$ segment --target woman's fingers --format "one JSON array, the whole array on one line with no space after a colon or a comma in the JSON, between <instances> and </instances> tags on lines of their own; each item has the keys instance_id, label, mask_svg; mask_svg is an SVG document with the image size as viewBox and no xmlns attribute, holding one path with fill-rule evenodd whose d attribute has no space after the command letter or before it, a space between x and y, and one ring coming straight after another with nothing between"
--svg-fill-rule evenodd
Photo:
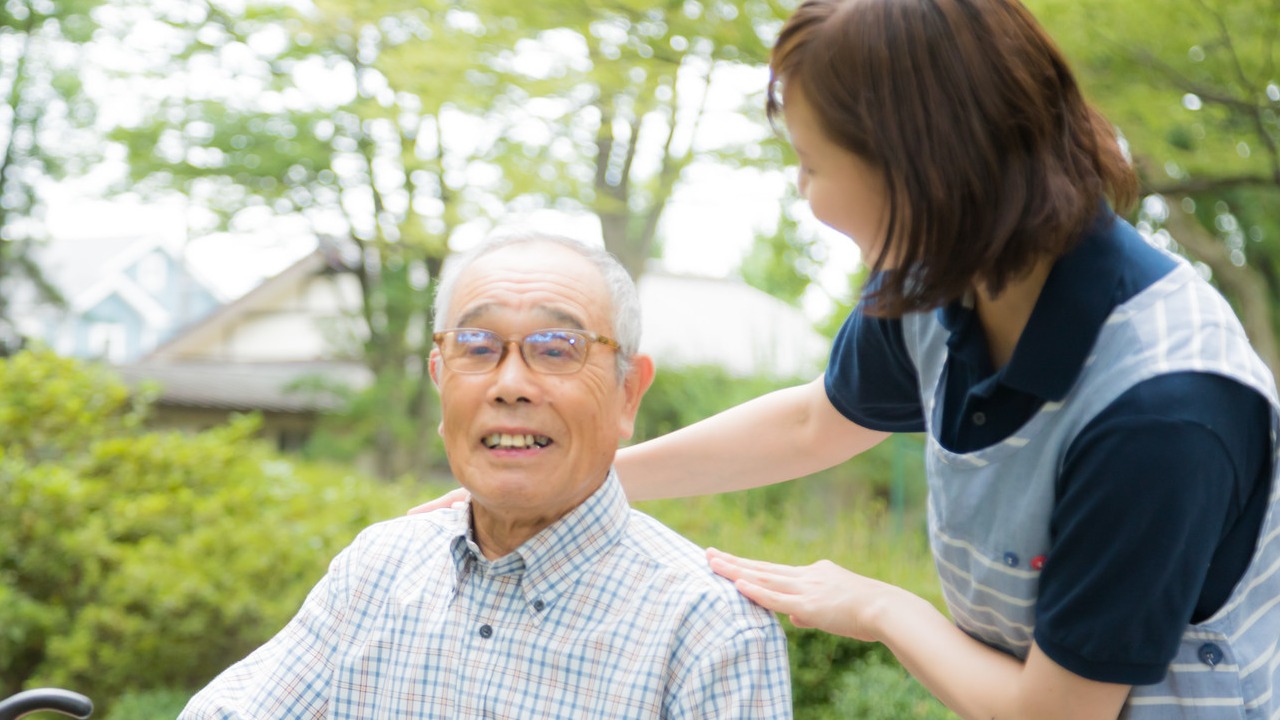
<instances>
[{"instance_id":1,"label":"woman's fingers","mask_svg":"<svg viewBox=\"0 0 1280 720\"><path fill-rule=\"evenodd\" d=\"M712 547L707 549L707 556L709 561L721 561L727 566L731 566L745 570L757 572L771 573L783 576L792 575L798 575L802 569L794 566L773 563L765 561L742 558Z\"/></svg>"},{"instance_id":2,"label":"woman's fingers","mask_svg":"<svg viewBox=\"0 0 1280 720\"><path fill-rule=\"evenodd\" d=\"M789 615L794 625L805 627L797 621L796 615L801 598L795 594L773 590L744 579L735 581L735 586L741 594L770 611Z\"/></svg>"},{"instance_id":3,"label":"woman's fingers","mask_svg":"<svg viewBox=\"0 0 1280 720\"><path fill-rule=\"evenodd\" d=\"M780 593L794 593L796 589L793 582L795 568L767 563L734 561L718 556L714 556L709 558L709 565L714 572L732 581L745 581L761 588Z\"/></svg>"},{"instance_id":4,"label":"woman's fingers","mask_svg":"<svg viewBox=\"0 0 1280 720\"><path fill-rule=\"evenodd\" d=\"M863 625L862 614L885 592L895 588L859 575L826 560L803 566L793 566L739 558L715 549L709 549L707 553L711 570L733 581L740 593L769 610L788 615L796 627L813 627L832 633L864 640L874 640Z\"/></svg>"},{"instance_id":5,"label":"woman's fingers","mask_svg":"<svg viewBox=\"0 0 1280 720\"><path fill-rule=\"evenodd\" d=\"M468 491L462 488L457 488L440 497L410 509L407 514L415 514L429 512L433 510L455 506L468 500L470 496Z\"/></svg>"}]
</instances>

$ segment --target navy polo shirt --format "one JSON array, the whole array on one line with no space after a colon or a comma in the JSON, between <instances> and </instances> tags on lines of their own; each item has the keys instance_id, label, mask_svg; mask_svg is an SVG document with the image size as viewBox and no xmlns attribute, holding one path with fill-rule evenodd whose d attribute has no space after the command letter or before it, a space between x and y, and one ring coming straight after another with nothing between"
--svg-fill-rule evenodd
<instances>
[{"instance_id":1,"label":"navy polo shirt","mask_svg":"<svg viewBox=\"0 0 1280 720\"><path fill-rule=\"evenodd\" d=\"M1187 623L1206 619L1222 606L1249 563L1266 508L1270 468L1270 409L1265 398L1246 386L1218 375L1186 372L1159 376L1135 385L1086 425L1068 447L1051 518L1051 558L1041 575L1034 640L1049 657L1072 672L1095 681L1148 685L1163 678ZM977 313L958 301L935 312L949 334L938 441L951 452L971 452L1000 442L1031 418L1046 401L1062 401L1075 382L1109 312L1173 269L1175 260L1151 246L1129 225L1107 211L1074 249L1056 261L1009 363L994 369ZM904 344L900 320L867 317L856 308L835 340L825 382L832 404L855 423L881 431L920 432L925 428L916 371Z\"/></svg>"}]
</instances>

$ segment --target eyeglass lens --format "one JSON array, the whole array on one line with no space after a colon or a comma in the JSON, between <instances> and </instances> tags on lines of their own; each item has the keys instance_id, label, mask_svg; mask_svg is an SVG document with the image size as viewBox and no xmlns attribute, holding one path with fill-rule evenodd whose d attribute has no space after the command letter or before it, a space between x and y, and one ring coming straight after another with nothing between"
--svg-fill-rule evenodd
<instances>
[{"instance_id":1,"label":"eyeglass lens","mask_svg":"<svg viewBox=\"0 0 1280 720\"><path fill-rule=\"evenodd\" d=\"M584 365L590 342L586 336L566 330L543 330L531 333L518 342L524 361L535 371L550 374L562 374L576 371ZM449 333L444 347L445 359L449 367L457 372L468 373L485 372L497 366L503 357L506 341L493 332L478 330L462 330Z\"/></svg>"}]
</instances>

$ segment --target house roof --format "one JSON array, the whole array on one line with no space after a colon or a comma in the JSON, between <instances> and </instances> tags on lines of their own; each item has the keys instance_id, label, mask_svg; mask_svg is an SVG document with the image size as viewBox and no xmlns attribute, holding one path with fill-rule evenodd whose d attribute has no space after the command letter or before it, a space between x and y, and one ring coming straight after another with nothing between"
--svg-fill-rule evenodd
<instances>
[{"instance_id":1,"label":"house roof","mask_svg":"<svg viewBox=\"0 0 1280 720\"><path fill-rule=\"evenodd\" d=\"M225 334L226 330L250 315L264 308L270 307L299 284L327 267L331 267L335 261L327 253L317 249L303 256L277 274L264 280L251 290L233 301L223 305L198 322L192 324L177 333L150 353L146 360L150 362L178 361L191 355L191 348L207 346L214 339Z\"/></svg>"},{"instance_id":2,"label":"house roof","mask_svg":"<svg viewBox=\"0 0 1280 720\"><path fill-rule=\"evenodd\" d=\"M292 413L333 410L341 406L342 395L332 389L336 382L359 390L372 382L372 374L360 363L335 361L330 362L263 363L184 362L180 363L143 363L116 367L120 376L131 388L153 383L161 387L161 402L167 405L246 411L255 410Z\"/></svg>"},{"instance_id":3,"label":"house roof","mask_svg":"<svg viewBox=\"0 0 1280 720\"><path fill-rule=\"evenodd\" d=\"M223 358L201 356L197 348L206 347L246 318L272 307L307 279L333 265L334 259L319 249L301 257L291 265L233 301L221 306L203 319L185 328L135 364L118 368L121 376L129 385L136 387L146 383L158 385L161 391L160 402L171 406L295 413L328 411L342 406L342 389L358 391L372 383L372 373L361 363L349 360L300 358L291 362L239 362Z\"/></svg>"}]
</instances>

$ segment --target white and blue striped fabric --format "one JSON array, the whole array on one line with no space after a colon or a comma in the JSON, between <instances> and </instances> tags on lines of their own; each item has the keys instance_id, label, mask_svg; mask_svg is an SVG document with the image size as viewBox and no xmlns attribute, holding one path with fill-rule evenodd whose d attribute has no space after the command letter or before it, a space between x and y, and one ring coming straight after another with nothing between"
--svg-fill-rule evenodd
<instances>
[{"instance_id":1,"label":"white and blue striped fabric","mask_svg":"<svg viewBox=\"0 0 1280 720\"><path fill-rule=\"evenodd\" d=\"M785 636L773 615L739 595L731 583L710 573L702 549L630 506L612 472L600 490L572 512L497 562L487 561L469 537L469 511L442 510L372 525L338 556L287 628L193 697L181 718L791 718L790 680Z\"/></svg>"},{"instance_id":2,"label":"white and blue striped fabric","mask_svg":"<svg viewBox=\"0 0 1280 720\"><path fill-rule=\"evenodd\" d=\"M1067 447L1080 430L1124 391L1158 374L1187 371L1209 372L1235 379L1267 397L1273 407L1272 436L1274 449L1279 408L1272 375L1250 346L1239 323L1224 299L1183 262L1171 273L1112 311L1077 382L1063 402L1046 404L1027 424L1001 443L970 453L950 453L935 440L934 424L941 392L947 333L928 312L904 318L904 337L917 367L930 438L926 461L930 486L929 519L931 543L949 610L960 629L989 644L1024 658L1032 642L1041 562L1049 548L1049 524L1055 485ZM1252 563L1224 607L1206 622L1186 628L1177 654L1161 684L1134 687L1121 717L1133 720L1221 719L1280 720L1280 482L1273 478L1269 506Z\"/></svg>"}]
</instances>

